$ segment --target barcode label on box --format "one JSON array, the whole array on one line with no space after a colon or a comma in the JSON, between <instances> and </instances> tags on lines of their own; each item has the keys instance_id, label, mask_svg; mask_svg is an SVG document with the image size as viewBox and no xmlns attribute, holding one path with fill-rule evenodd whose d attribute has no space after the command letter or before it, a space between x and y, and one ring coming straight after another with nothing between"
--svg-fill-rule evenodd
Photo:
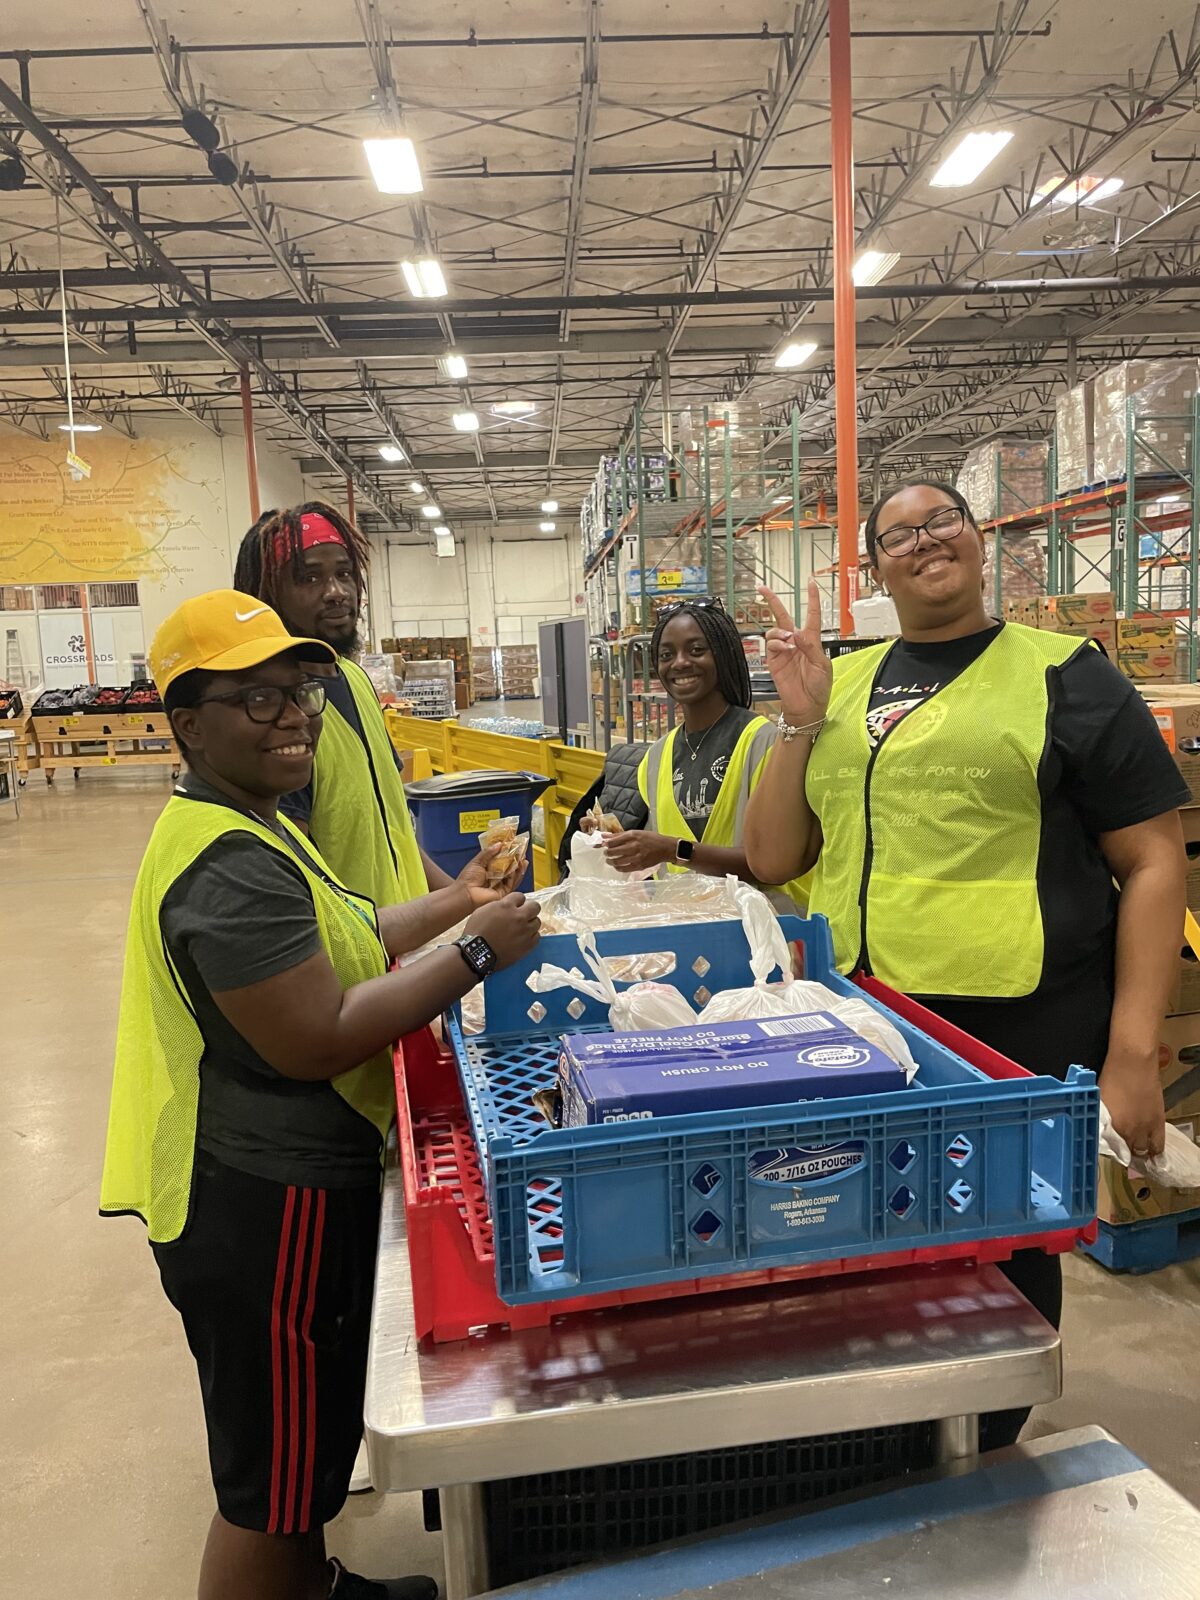
<instances>
[{"instance_id":1,"label":"barcode label on box","mask_svg":"<svg viewBox=\"0 0 1200 1600\"><path fill-rule=\"evenodd\" d=\"M819 1014L812 1014L759 1021L759 1029L768 1036L782 1036L792 1034L808 1034L832 1029L834 1025L828 1018Z\"/></svg>"}]
</instances>

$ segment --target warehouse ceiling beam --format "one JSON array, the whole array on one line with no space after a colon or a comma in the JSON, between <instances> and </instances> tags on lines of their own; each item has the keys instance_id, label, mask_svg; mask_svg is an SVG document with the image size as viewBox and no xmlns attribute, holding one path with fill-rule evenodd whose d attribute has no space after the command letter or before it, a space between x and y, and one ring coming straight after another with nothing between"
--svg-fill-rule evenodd
<instances>
[{"instance_id":1,"label":"warehouse ceiling beam","mask_svg":"<svg viewBox=\"0 0 1200 1600\"><path fill-rule=\"evenodd\" d=\"M365 46L376 81L377 100L389 125L398 132L403 110L391 62L392 37L384 22L376 0L355 0ZM407 196L415 247L419 253L437 257L438 252L436 236L424 203L418 195ZM472 449L484 491L494 516L498 515L481 440L478 431L471 436ZM434 308L447 351L455 349L455 331L450 313L443 302ZM475 409L470 386L465 384L459 389L468 409Z\"/></svg>"},{"instance_id":2,"label":"warehouse ceiling beam","mask_svg":"<svg viewBox=\"0 0 1200 1600\"><path fill-rule=\"evenodd\" d=\"M867 249L918 186L943 159L964 131L971 127L999 83L1002 72L1023 38L1030 36L1019 27L1028 9L1028 0L1016 0L1007 11L1003 3L997 7L990 39L982 31L971 43L962 65L951 69L949 87L936 86L922 102L916 128L906 130L891 152L897 177L893 182L889 173L873 173L856 197L866 219L856 233L857 249ZM831 235L824 263L809 262L805 274L811 282L825 288L831 283ZM778 340L782 344L795 335L816 300L786 319ZM739 387L732 391L731 399L745 393L758 375L756 366L746 376L739 375Z\"/></svg>"},{"instance_id":3,"label":"warehouse ceiling beam","mask_svg":"<svg viewBox=\"0 0 1200 1600\"><path fill-rule=\"evenodd\" d=\"M315 305L321 295L297 247L291 241L274 205L263 194L249 163L242 159L223 119L219 115L211 117L221 136L220 147L238 169L238 182L228 187L228 195L296 296ZM209 116L203 89L196 91L186 48L169 33L148 0L135 0L151 41L164 88L182 116L191 112ZM313 319L324 340L333 347L337 341L327 322L318 313Z\"/></svg>"},{"instance_id":4,"label":"warehouse ceiling beam","mask_svg":"<svg viewBox=\"0 0 1200 1600\"><path fill-rule=\"evenodd\" d=\"M587 18L578 109L567 206L561 288L564 298L572 293L583 224L585 190L591 159L599 91L600 0L587 0ZM558 363L558 381L554 393L547 467L547 490L551 487L558 451L563 407L562 362L561 356ZM559 340L564 343L570 335L570 309L563 308L559 317Z\"/></svg>"},{"instance_id":5,"label":"warehouse ceiling beam","mask_svg":"<svg viewBox=\"0 0 1200 1600\"><path fill-rule=\"evenodd\" d=\"M201 310L204 295L180 268L152 241L134 217L126 212L13 89L0 78L0 103L42 151L40 160L28 149L0 133L0 149L18 155L39 185L60 200L110 250L132 267L153 266L164 274L166 292L175 297L178 312L215 351L253 372L265 402L287 418L327 460L353 475L356 491L396 525L406 525L409 519L404 509L354 464L303 403L249 345L242 342L225 323ZM77 189L85 192L97 212L94 218L74 195ZM123 233L130 243L122 245L117 235Z\"/></svg>"},{"instance_id":6,"label":"warehouse ceiling beam","mask_svg":"<svg viewBox=\"0 0 1200 1600\"><path fill-rule=\"evenodd\" d=\"M171 408L178 411L197 423L215 436L220 437L222 432L217 413L210 396L203 395L188 385L176 374L167 368L152 364L146 369L154 388L155 396Z\"/></svg>"},{"instance_id":7,"label":"warehouse ceiling beam","mask_svg":"<svg viewBox=\"0 0 1200 1600\"><path fill-rule=\"evenodd\" d=\"M996 189L989 212L963 224L923 274L931 280L924 294L914 294L908 311L898 318L891 338L859 373L860 394L863 380L905 351L916 328L923 324L932 296L954 299L953 286L980 273L995 250L1045 213L1062 192L1092 170L1106 171L1110 157L1135 135L1153 123L1155 138L1161 138L1164 108L1194 86L1200 67L1200 10L1195 9L1187 45L1181 52L1173 29L1159 39L1146 69L1136 75L1131 68L1126 89L1104 87L1091 98L1081 130L1072 126L1065 146L1049 148L1052 164L1040 157L1032 171ZM1175 75L1165 84L1159 75L1163 61L1170 60ZM805 411L799 420L806 429L818 423L821 416ZM1054 183L1044 177L1048 164Z\"/></svg>"}]
</instances>

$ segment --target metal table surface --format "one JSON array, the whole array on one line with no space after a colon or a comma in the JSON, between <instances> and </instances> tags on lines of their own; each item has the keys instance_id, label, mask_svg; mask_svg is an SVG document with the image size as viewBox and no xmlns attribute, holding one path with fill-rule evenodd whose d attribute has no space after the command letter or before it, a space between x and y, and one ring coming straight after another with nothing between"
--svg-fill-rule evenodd
<instances>
[{"instance_id":1,"label":"metal table surface","mask_svg":"<svg viewBox=\"0 0 1200 1600\"><path fill-rule=\"evenodd\" d=\"M701 1296L567 1318L549 1328L484 1334L457 1344L424 1346L414 1337L400 1174L391 1166L385 1184L364 1425L374 1487L382 1491L441 1490L450 1600L485 1589L484 1481L678 1453L929 1420L940 1421L940 1460L972 1457L978 1450L978 1413L1047 1402L1061 1392L1061 1349L1058 1336L994 1267L922 1269L807 1281L730 1295Z\"/></svg>"},{"instance_id":2,"label":"metal table surface","mask_svg":"<svg viewBox=\"0 0 1200 1600\"><path fill-rule=\"evenodd\" d=\"M513 1600L610 1600L613 1595L637 1595L639 1600L857 1600L865 1596L902 1600L1117 1600L1148 1596L1200 1600L1200 1513L1106 1432L1093 1426L1030 1442L985 1457L974 1471L911 1481L902 1487L796 1515L743 1525L692 1543L673 1545L614 1564L578 1569L501 1592Z\"/></svg>"}]
</instances>

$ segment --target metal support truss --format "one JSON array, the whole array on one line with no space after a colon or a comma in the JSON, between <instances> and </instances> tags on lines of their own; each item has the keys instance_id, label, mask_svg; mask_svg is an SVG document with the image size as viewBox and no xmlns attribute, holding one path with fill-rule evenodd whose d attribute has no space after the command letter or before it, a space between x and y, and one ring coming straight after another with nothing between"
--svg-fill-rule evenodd
<instances>
[{"instance_id":1,"label":"metal support truss","mask_svg":"<svg viewBox=\"0 0 1200 1600\"><path fill-rule=\"evenodd\" d=\"M0 151L19 157L32 177L86 227L107 252L115 253L130 269L158 268L165 296L212 349L238 366L244 365L255 375L263 399L286 418L329 462L354 481L356 492L396 527L408 527L411 518L377 482L365 474L272 368L224 322L202 310L207 295L153 241L143 229L10 86L0 78L0 104L40 148L40 155L0 131ZM85 194L93 210L83 203Z\"/></svg>"}]
</instances>

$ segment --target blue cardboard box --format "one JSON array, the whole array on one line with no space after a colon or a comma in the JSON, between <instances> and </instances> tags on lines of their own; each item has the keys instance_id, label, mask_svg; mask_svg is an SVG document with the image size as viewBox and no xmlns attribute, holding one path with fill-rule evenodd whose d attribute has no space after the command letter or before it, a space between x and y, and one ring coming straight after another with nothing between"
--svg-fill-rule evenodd
<instances>
[{"instance_id":1,"label":"blue cardboard box","mask_svg":"<svg viewBox=\"0 0 1200 1600\"><path fill-rule=\"evenodd\" d=\"M770 1105L892 1091L907 1087L907 1076L897 1063L830 1013L819 1013L635 1033L595 1032L563 1036L559 1058L564 1127L619 1122L703 1111Z\"/></svg>"}]
</instances>

